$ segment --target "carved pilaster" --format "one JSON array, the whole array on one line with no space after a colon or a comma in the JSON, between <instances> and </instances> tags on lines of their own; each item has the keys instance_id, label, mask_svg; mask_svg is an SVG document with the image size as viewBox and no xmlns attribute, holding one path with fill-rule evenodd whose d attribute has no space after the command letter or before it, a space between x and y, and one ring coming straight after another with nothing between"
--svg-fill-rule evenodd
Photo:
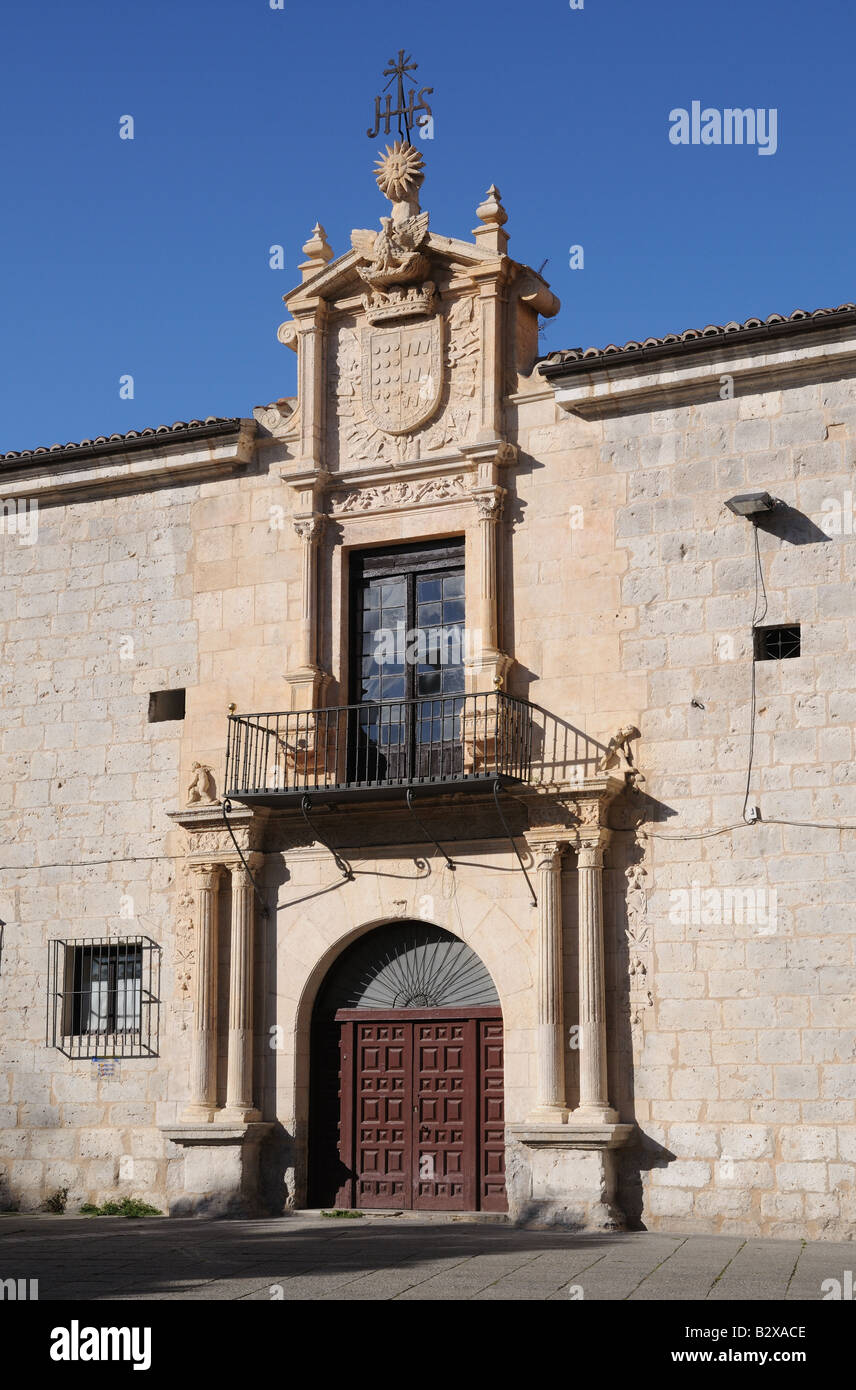
<instances>
[{"instance_id":1,"label":"carved pilaster","mask_svg":"<svg viewBox=\"0 0 856 1390\"><path fill-rule=\"evenodd\" d=\"M255 892L251 874L242 862L231 864L232 913L231 918L231 946L226 1107L216 1118L224 1123L246 1123L260 1119L260 1114L253 1106L253 995L255 908ZM255 869L264 861L261 854L251 854L248 858L249 869Z\"/></svg>"},{"instance_id":2,"label":"carved pilaster","mask_svg":"<svg viewBox=\"0 0 856 1390\"><path fill-rule=\"evenodd\" d=\"M327 518L321 513L312 511L294 518L293 526L301 542L301 631L300 664L296 670L289 672L287 678L292 688L292 709L312 709L320 703L322 689L327 677L318 665L319 589L319 548Z\"/></svg>"},{"instance_id":3,"label":"carved pilaster","mask_svg":"<svg viewBox=\"0 0 856 1390\"><path fill-rule=\"evenodd\" d=\"M500 592L501 558L499 542L500 526L507 490L495 484L475 487L471 493L477 511L479 527L478 545L479 641L476 655L468 663L472 691L483 690L492 686L501 687L511 662L500 646Z\"/></svg>"},{"instance_id":4,"label":"carved pilaster","mask_svg":"<svg viewBox=\"0 0 856 1390\"><path fill-rule=\"evenodd\" d=\"M536 1107L529 1117L533 1122L563 1123L567 1118L564 1065L563 962L563 935L561 893L562 854L565 846L562 841L538 838L529 841L538 875L538 953L536 1045L537 1049L537 1090Z\"/></svg>"},{"instance_id":5,"label":"carved pilaster","mask_svg":"<svg viewBox=\"0 0 856 1390\"><path fill-rule=\"evenodd\" d=\"M604 832L596 828L581 832L578 848L579 954L579 1023L580 1083L579 1104L570 1117L570 1124L617 1123L618 1115L610 1106L608 1098L602 878Z\"/></svg>"},{"instance_id":6,"label":"carved pilaster","mask_svg":"<svg viewBox=\"0 0 856 1390\"><path fill-rule=\"evenodd\" d=\"M217 918L219 882L222 870L218 864L206 863L194 865L192 870L196 895L196 935L197 939L194 1010L191 1061L190 1100L184 1118L193 1121L211 1121L216 1101L217 1020L217 970L218 948Z\"/></svg>"}]
</instances>

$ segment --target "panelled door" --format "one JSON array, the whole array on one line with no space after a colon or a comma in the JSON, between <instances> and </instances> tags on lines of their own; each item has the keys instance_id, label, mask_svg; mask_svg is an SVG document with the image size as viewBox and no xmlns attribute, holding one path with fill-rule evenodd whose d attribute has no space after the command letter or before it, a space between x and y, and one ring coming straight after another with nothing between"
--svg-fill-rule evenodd
<instances>
[{"instance_id":1,"label":"panelled door","mask_svg":"<svg viewBox=\"0 0 856 1390\"><path fill-rule=\"evenodd\" d=\"M493 1008L470 1009L464 1017L454 1010L401 1010L381 1018L373 1010L340 1010L335 1017L340 1029L338 1171L342 1178L336 1197L337 1205L366 1209L395 1207L420 1210L505 1210L502 1022Z\"/></svg>"}]
</instances>

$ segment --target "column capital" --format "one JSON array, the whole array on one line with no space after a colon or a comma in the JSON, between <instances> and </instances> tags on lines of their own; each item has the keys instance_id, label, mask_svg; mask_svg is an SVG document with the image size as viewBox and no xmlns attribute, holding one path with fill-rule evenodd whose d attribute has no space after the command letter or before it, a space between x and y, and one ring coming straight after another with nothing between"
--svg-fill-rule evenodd
<instances>
[{"instance_id":1,"label":"column capital","mask_svg":"<svg viewBox=\"0 0 856 1390\"><path fill-rule=\"evenodd\" d=\"M496 523L501 519L507 490L499 486L495 485L483 489L473 490L471 494L478 512L479 520L483 522Z\"/></svg>"},{"instance_id":2,"label":"column capital","mask_svg":"<svg viewBox=\"0 0 856 1390\"><path fill-rule=\"evenodd\" d=\"M563 854L568 845L568 840L552 835L537 835L527 832L525 838L536 868L540 870L560 869Z\"/></svg>"},{"instance_id":3,"label":"column capital","mask_svg":"<svg viewBox=\"0 0 856 1390\"><path fill-rule=\"evenodd\" d=\"M199 887L206 888L215 888L225 868L221 863L213 862L196 863L192 862L189 867Z\"/></svg>"},{"instance_id":4,"label":"column capital","mask_svg":"<svg viewBox=\"0 0 856 1390\"><path fill-rule=\"evenodd\" d=\"M293 519L293 526L296 533L303 542L310 545L318 542L323 534L327 519L324 513L314 513L310 516Z\"/></svg>"},{"instance_id":5,"label":"column capital","mask_svg":"<svg viewBox=\"0 0 856 1390\"><path fill-rule=\"evenodd\" d=\"M250 871L254 872L263 865L265 856L262 852L252 851L244 855L244 861L237 857L230 858L226 866L231 874L232 882L250 882Z\"/></svg>"},{"instance_id":6,"label":"column capital","mask_svg":"<svg viewBox=\"0 0 856 1390\"><path fill-rule=\"evenodd\" d=\"M580 838L577 844L577 862L578 868L602 868L604 851L609 837L605 834L601 834L596 837Z\"/></svg>"}]
</instances>

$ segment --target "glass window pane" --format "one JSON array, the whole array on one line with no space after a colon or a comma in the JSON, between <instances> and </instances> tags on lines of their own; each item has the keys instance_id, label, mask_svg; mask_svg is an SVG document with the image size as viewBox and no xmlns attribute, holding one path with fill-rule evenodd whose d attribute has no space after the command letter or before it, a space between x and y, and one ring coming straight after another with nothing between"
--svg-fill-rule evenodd
<instances>
[{"instance_id":1,"label":"glass window pane","mask_svg":"<svg viewBox=\"0 0 856 1390\"><path fill-rule=\"evenodd\" d=\"M403 699L405 694L405 686L403 674L402 676L384 674L381 684L382 688L382 697L384 700L393 699Z\"/></svg>"},{"instance_id":2,"label":"glass window pane","mask_svg":"<svg viewBox=\"0 0 856 1390\"><path fill-rule=\"evenodd\" d=\"M367 701L379 699L380 694L380 678L376 676L362 682L362 699Z\"/></svg>"},{"instance_id":3,"label":"glass window pane","mask_svg":"<svg viewBox=\"0 0 856 1390\"><path fill-rule=\"evenodd\" d=\"M443 668L442 677L442 688L444 693L457 693L464 691L464 671L462 667L457 666Z\"/></svg>"},{"instance_id":4,"label":"glass window pane","mask_svg":"<svg viewBox=\"0 0 856 1390\"><path fill-rule=\"evenodd\" d=\"M420 601L417 606L417 625L421 627L427 627L433 625L438 625L442 622L443 616L443 609L441 602L424 602Z\"/></svg>"},{"instance_id":5,"label":"glass window pane","mask_svg":"<svg viewBox=\"0 0 856 1390\"><path fill-rule=\"evenodd\" d=\"M426 601L435 601L440 599L441 595L441 580L437 578L417 578L417 599L419 602Z\"/></svg>"},{"instance_id":6,"label":"glass window pane","mask_svg":"<svg viewBox=\"0 0 856 1390\"><path fill-rule=\"evenodd\" d=\"M443 622L450 623L458 621L463 621L465 617L465 607L463 598L454 598L444 600L443 609Z\"/></svg>"},{"instance_id":7,"label":"glass window pane","mask_svg":"<svg viewBox=\"0 0 856 1390\"><path fill-rule=\"evenodd\" d=\"M463 597L464 593L464 572L458 572L458 573L444 577L443 582L443 593L444 599L455 597Z\"/></svg>"},{"instance_id":8,"label":"glass window pane","mask_svg":"<svg viewBox=\"0 0 856 1390\"><path fill-rule=\"evenodd\" d=\"M381 617L379 608L364 611L362 615L362 628L363 632L375 631L381 624Z\"/></svg>"},{"instance_id":9,"label":"glass window pane","mask_svg":"<svg viewBox=\"0 0 856 1390\"><path fill-rule=\"evenodd\" d=\"M428 671L417 674L417 694L422 695L427 695L439 693L441 688L441 677L439 671Z\"/></svg>"},{"instance_id":10,"label":"glass window pane","mask_svg":"<svg viewBox=\"0 0 856 1390\"><path fill-rule=\"evenodd\" d=\"M406 583L404 579L383 580L380 585L381 593L381 602L384 607L395 604L402 605L406 604Z\"/></svg>"}]
</instances>

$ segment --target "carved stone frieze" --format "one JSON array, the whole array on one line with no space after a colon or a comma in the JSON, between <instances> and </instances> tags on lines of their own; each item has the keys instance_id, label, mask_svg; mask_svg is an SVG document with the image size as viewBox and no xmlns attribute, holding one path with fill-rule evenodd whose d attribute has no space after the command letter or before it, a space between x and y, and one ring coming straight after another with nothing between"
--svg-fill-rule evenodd
<instances>
[{"instance_id":1,"label":"carved stone frieze","mask_svg":"<svg viewBox=\"0 0 856 1390\"><path fill-rule=\"evenodd\" d=\"M625 934L628 954L627 977L627 995L631 1029L634 1034L643 1026L645 1010L653 1007L653 995L649 986L652 957L650 930L647 914L647 893L644 883L648 871L640 864L632 864L625 869L626 891L625 897L626 915Z\"/></svg>"},{"instance_id":2,"label":"carved stone frieze","mask_svg":"<svg viewBox=\"0 0 856 1390\"><path fill-rule=\"evenodd\" d=\"M411 482L403 481L361 489L353 489L341 494L333 495L331 504L334 515L357 513L461 499L467 495L467 480L463 473Z\"/></svg>"},{"instance_id":3,"label":"carved stone frieze","mask_svg":"<svg viewBox=\"0 0 856 1390\"><path fill-rule=\"evenodd\" d=\"M191 998L192 974L195 963L195 936L194 913L195 901L185 871L181 876L181 886L176 900L175 941L176 992L180 1000L187 1001Z\"/></svg>"},{"instance_id":4,"label":"carved stone frieze","mask_svg":"<svg viewBox=\"0 0 856 1390\"><path fill-rule=\"evenodd\" d=\"M573 840L578 824L578 818L574 801L548 788L541 788L526 797L529 811L529 825L534 830L565 829L570 833L569 838Z\"/></svg>"}]
</instances>

